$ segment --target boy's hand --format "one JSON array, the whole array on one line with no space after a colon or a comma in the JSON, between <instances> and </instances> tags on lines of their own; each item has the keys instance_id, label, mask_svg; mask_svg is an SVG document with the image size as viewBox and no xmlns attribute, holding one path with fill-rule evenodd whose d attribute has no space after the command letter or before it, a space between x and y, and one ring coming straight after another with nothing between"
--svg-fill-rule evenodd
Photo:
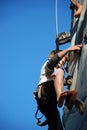
<instances>
[{"instance_id":1,"label":"boy's hand","mask_svg":"<svg viewBox=\"0 0 87 130\"><path fill-rule=\"evenodd\" d=\"M82 47L82 44L80 44L78 45L72 46L68 49L71 51L80 51Z\"/></svg>"}]
</instances>

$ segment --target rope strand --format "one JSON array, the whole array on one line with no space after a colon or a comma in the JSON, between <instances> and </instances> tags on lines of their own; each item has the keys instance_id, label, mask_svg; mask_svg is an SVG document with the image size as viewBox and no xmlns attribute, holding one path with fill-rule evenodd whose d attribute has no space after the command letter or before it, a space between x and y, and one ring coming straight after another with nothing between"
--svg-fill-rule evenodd
<instances>
[{"instance_id":1,"label":"rope strand","mask_svg":"<svg viewBox=\"0 0 87 130\"><path fill-rule=\"evenodd\" d=\"M56 35L58 35L58 16L57 11L58 13L57 5L57 3L58 5L57 0L56 1L56 6L55 4L56 8Z\"/></svg>"}]
</instances>

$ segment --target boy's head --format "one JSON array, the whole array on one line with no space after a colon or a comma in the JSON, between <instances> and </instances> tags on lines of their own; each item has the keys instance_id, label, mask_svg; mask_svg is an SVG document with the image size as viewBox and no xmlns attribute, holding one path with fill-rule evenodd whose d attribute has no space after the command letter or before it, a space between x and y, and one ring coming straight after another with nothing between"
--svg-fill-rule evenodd
<instances>
[{"instance_id":1,"label":"boy's head","mask_svg":"<svg viewBox=\"0 0 87 130\"><path fill-rule=\"evenodd\" d=\"M64 62L69 61L69 56L67 55L65 55L59 62L56 67L61 67L66 63ZM55 54L61 52L63 50L55 50L51 51L48 57L48 61L49 60L53 57L54 57Z\"/></svg>"},{"instance_id":2,"label":"boy's head","mask_svg":"<svg viewBox=\"0 0 87 130\"><path fill-rule=\"evenodd\" d=\"M57 53L61 51L62 50L55 50L51 51L48 57L48 59L50 59Z\"/></svg>"}]
</instances>

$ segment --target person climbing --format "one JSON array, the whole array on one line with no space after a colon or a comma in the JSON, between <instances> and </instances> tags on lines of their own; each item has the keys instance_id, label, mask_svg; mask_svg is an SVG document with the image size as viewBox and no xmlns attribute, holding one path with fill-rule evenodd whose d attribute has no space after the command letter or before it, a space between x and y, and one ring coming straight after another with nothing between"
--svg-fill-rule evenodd
<instances>
[{"instance_id":1,"label":"person climbing","mask_svg":"<svg viewBox=\"0 0 87 130\"><path fill-rule=\"evenodd\" d=\"M35 95L38 105L38 106L40 110L45 116L47 120L48 126L48 130L63 130L62 122L61 121L59 111L57 108L57 106L61 108L64 102L64 101L69 94L71 94L71 100L75 98L77 95L77 91L73 90L74 91L66 90L64 92L64 71L62 67L67 60L67 55L69 52L76 51L80 51L82 47L82 44L80 44L68 48L64 50L59 52L55 50L51 52L49 56L48 55L48 60L46 61L42 67L41 71L40 78L39 82L37 86Z\"/></svg>"}]
</instances>

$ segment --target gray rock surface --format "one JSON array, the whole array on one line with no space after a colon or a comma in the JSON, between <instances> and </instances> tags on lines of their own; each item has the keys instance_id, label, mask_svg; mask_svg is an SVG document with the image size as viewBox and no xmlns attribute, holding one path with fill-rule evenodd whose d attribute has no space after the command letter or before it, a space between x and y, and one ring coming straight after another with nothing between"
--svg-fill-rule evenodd
<instances>
[{"instance_id":1,"label":"gray rock surface","mask_svg":"<svg viewBox=\"0 0 87 130\"><path fill-rule=\"evenodd\" d=\"M80 0L76 1L81 3L83 7L82 12L80 16L81 17L75 18L74 15L76 10L75 8L73 12L72 10L72 14L71 31L71 46L82 43L83 45L81 52L82 53L72 53L70 54L71 60L69 63L69 67L68 72L69 70L69 75L72 75L73 77L73 81L71 87L70 85L70 90L72 90L76 89L78 91L78 95L77 95L81 100L85 102L86 106L84 114L82 115L78 112L75 106L69 111L66 106L64 107L63 118L63 122L65 129L66 130L87 130L87 38L85 37L87 30L87 0Z\"/></svg>"}]
</instances>

